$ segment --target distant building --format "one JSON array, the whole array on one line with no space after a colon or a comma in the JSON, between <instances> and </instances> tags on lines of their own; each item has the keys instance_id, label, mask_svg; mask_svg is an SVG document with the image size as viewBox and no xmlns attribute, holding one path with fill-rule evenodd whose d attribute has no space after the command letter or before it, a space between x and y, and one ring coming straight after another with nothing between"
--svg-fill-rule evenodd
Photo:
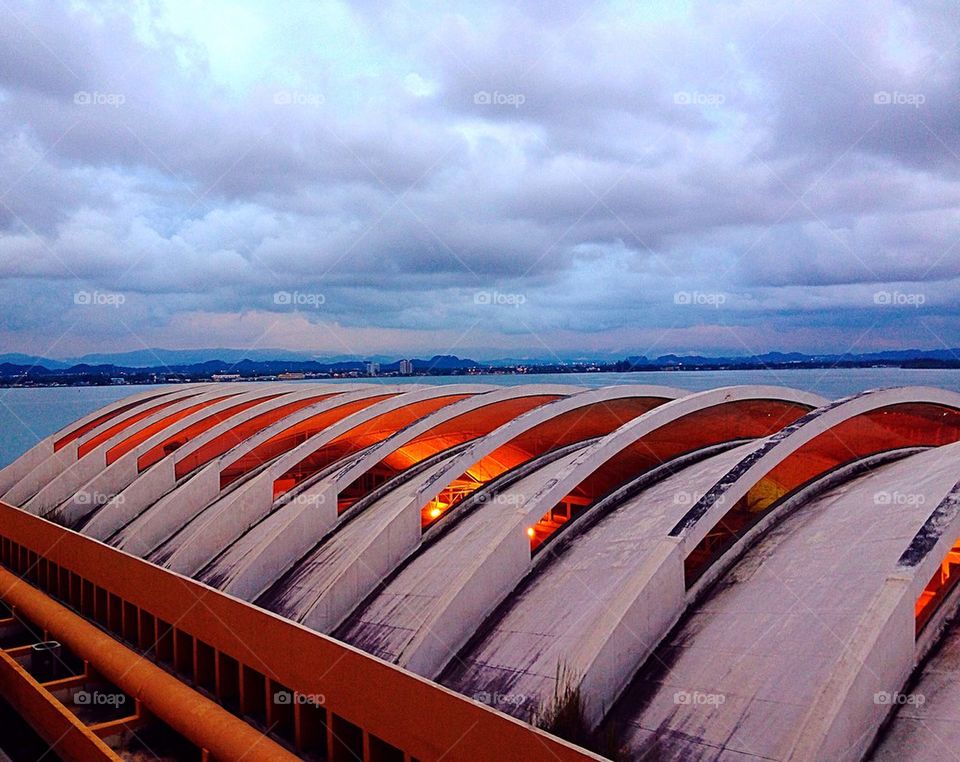
<instances>
[{"instance_id":1,"label":"distant building","mask_svg":"<svg viewBox=\"0 0 960 762\"><path fill-rule=\"evenodd\" d=\"M406 359L401 359L399 362L399 371L400 375L413 375L413 365L412 360Z\"/></svg>"},{"instance_id":2,"label":"distant building","mask_svg":"<svg viewBox=\"0 0 960 762\"><path fill-rule=\"evenodd\" d=\"M372 361L366 364L366 371L367 375L371 376L375 376L379 374L380 368L380 363Z\"/></svg>"},{"instance_id":3,"label":"distant building","mask_svg":"<svg viewBox=\"0 0 960 762\"><path fill-rule=\"evenodd\" d=\"M212 380L216 382L223 382L236 381L241 378L240 374L236 373L221 373L212 375Z\"/></svg>"},{"instance_id":4,"label":"distant building","mask_svg":"<svg viewBox=\"0 0 960 762\"><path fill-rule=\"evenodd\" d=\"M110 380L111 384L116 385L126 385L126 379L121 377L112 377Z\"/></svg>"},{"instance_id":5,"label":"distant building","mask_svg":"<svg viewBox=\"0 0 960 762\"><path fill-rule=\"evenodd\" d=\"M277 375L278 380L301 380L305 378L305 374L302 372L284 372Z\"/></svg>"}]
</instances>

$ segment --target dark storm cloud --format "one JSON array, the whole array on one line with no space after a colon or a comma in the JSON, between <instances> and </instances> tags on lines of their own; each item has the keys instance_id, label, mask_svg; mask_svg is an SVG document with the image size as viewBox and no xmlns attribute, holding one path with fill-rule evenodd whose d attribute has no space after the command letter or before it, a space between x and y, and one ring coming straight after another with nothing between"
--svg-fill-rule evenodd
<instances>
[{"instance_id":1,"label":"dark storm cloud","mask_svg":"<svg viewBox=\"0 0 960 762\"><path fill-rule=\"evenodd\" d=\"M384 328L383 341L415 343L428 330L474 346L502 346L524 332L558 351L665 340L669 349L707 350L719 330L739 332L744 344L778 341L787 349L814 349L809 328L816 321L831 349L844 349L873 325L876 345L895 340L927 346L956 331L960 184L960 67L955 46L960 20L951 4L859 0L844 4L735 2L678 4L442 4L415 13L407 4L295 7L281 20L265 5L231 5L236 17L208 20L199 6L169 2L139 7L27 2L0 9L0 295L31 301L31 316L4 314L0 335L12 351L79 342L66 333L80 319L102 343L128 349L131 341L195 344L205 334L230 343L229 325L238 326L237 340L323 344L320 333L335 325L340 343L371 342L370 329ZM121 321L83 311L72 296L85 288L126 294ZM922 294L924 325L877 301L886 293ZM323 308L294 312L273 298L278 289L323 295ZM723 293L723 309L684 309L675 296ZM512 310L491 309L476 295L493 291L523 298Z\"/></svg>"}]
</instances>

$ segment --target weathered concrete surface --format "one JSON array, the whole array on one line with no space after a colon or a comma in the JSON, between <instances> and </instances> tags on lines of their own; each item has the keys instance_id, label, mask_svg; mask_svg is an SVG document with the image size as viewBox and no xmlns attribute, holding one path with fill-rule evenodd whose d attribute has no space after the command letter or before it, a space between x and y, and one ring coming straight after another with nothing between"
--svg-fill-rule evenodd
<instances>
[{"instance_id":1,"label":"weathered concrete surface","mask_svg":"<svg viewBox=\"0 0 960 762\"><path fill-rule=\"evenodd\" d=\"M953 626L945 636L940 647L920 669L914 681L903 688L890 723L884 730L869 758L886 762L926 762L930 760L952 760L957 758L960 747L960 627Z\"/></svg>"},{"instance_id":2,"label":"weathered concrete surface","mask_svg":"<svg viewBox=\"0 0 960 762\"><path fill-rule=\"evenodd\" d=\"M237 400L227 400L168 424L165 417L211 396L241 392L245 385L210 385L169 391L174 405L140 421L78 459L78 448L122 420L132 397L112 404L119 417L103 421L91 413L92 429L53 453L54 435L0 474L0 492L24 498L24 506L129 551L178 568L322 631L334 632L375 653L518 715L528 715L553 694L559 665L581 684L591 723L627 688L606 725L624 727L632 756L652 758L849 759L858 758L891 712L876 694L922 694L925 702L903 703L877 748L878 758L939 758L957 742L957 626L948 620L960 603L958 589L915 638L915 599L960 535L960 445L960 394L919 388L872 391L822 406L791 426L777 419L756 431L770 411L743 408L711 427L697 420L666 433L658 450L645 438L655 424L715 404L787 397L805 407L811 396L760 387L719 389L665 403L609 433L608 420L634 408L605 409L614 400L637 399L638 387L585 391L558 386L558 400L530 410L516 405L464 438L444 429L436 439L440 451L337 515L338 492L389 453L462 409L482 410L486 399L544 395L544 387L488 391L398 429L390 420L372 422L345 447L331 447L291 490L274 500L273 482L313 450L377 410L346 420L368 402L396 412L413 400L452 393L453 389L343 384L331 397L248 434L227 452L212 446L178 478L173 464L230 425L200 436L137 474L135 459L166 436L158 432L107 466L106 451L145 426L164 422L172 434ZM613 478L631 483L531 558L523 529L588 476L604 495ZM479 489L424 534L419 517L424 504L481 457L503 452L484 502ZM313 422L309 437L285 437L262 465L244 459L244 474L221 490L221 474L251 450L321 409L329 411L350 399L352 408ZM685 573L684 558L706 534L717 534L724 556ZM719 531L731 505L748 528L731 547ZM627 454L597 477L594 470L627 445L640 441L651 455ZM945 631L946 643L905 686L917 662ZM745 505L767 512L753 525L742 516ZM680 456L664 473L645 472L653 463ZM110 500L88 515L89 495ZM304 383L287 398L317 391ZM756 436L767 437L741 447L732 443ZM934 722L945 745L931 740Z\"/></svg>"},{"instance_id":3,"label":"weathered concrete surface","mask_svg":"<svg viewBox=\"0 0 960 762\"><path fill-rule=\"evenodd\" d=\"M367 605L355 612L338 632L338 637L369 652L432 678L459 649L495 606L510 593L531 565L530 543L524 529L540 517L528 517L524 504L538 486L568 466L580 451L575 451L536 470L507 487L492 494L445 533L441 540L428 546L387 583Z\"/></svg>"},{"instance_id":4,"label":"weathered concrete surface","mask_svg":"<svg viewBox=\"0 0 960 762\"><path fill-rule=\"evenodd\" d=\"M559 664L569 664L611 602L647 564L677 518L729 468L755 446L752 442L687 467L631 498L584 533L516 593L485 627L482 636L450 663L440 682L468 695L484 693L523 696L523 700L503 710L527 713L553 694ZM660 601L670 612L682 605L682 583L670 601ZM654 644L640 643L644 651Z\"/></svg>"},{"instance_id":5,"label":"weathered concrete surface","mask_svg":"<svg viewBox=\"0 0 960 762\"><path fill-rule=\"evenodd\" d=\"M908 674L913 660L912 617L896 618L899 607L878 605L899 555L935 505L956 481L956 459L944 456L940 448L891 463L814 499L790 515L752 547L712 592L653 653L619 703L609 722L623 729L633 754L681 759L754 757L784 760L804 748L809 753L812 732L816 749L834 730L838 715L816 717L831 695L829 685L842 687L846 704L831 703L831 712L843 712L849 756L857 756L879 723L883 710L872 702L871 677L876 676L875 690L887 689ZM900 623L892 638L880 638L891 620ZM871 646L852 660L846 657L849 647Z\"/></svg>"},{"instance_id":6,"label":"weathered concrete surface","mask_svg":"<svg viewBox=\"0 0 960 762\"><path fill-rule=\"evenodd\" d=\"M321 632L328 632L340 624L360 602L419 543L421 534L420 511L408 509L425 481L447 466L446 460L440 460L431 467L419 473L369 506L351 520L342 524L288 574L257 600L263 606Z\"/></svg>"},{"instance_id":7,"label":"weathered concrete surface","mask_svg":"<svg viewBox=\"0 0 960 762\"><path fill-rule=\"evenodd\" d=\"M91 430L58 451L53 452L53 443L58 434L40 443L24 456L24 466L20 465L19 458L3 472L19 476L18 480L9 486L3 497L6 502L26 508L29 501L37 499L41 492L59 479L68 487L71 483L76 487L96 474L105 464L104 454L109 447L139 429L179 408L195 403L204 389L196 385L177 389L157 399L151 399L143 405L129 410ZM78 458L78 448L102 432L123 421L133 418L145 411L168 403L172 403L147 418L134 423L97 448ZM51 492L51 497L37 500L37 507L33 512L44 510L61 501L70 494L69 489ZM113 405L98 412L102 412L119 406ZM21 473L26 466L31 466L26 473ZM81 421L97 417L92 414ZM65 476L74 472L78 473L75 477Z\"/></svg>"},{"instance_id":8,"label":"weathered concrete surface","mask_svg":"<svg viewBox=\"0 0 960 762\"><path fill-rule=\"evenodd\" d=\"M320 541L338 520L336 481L329 476L330 472L343 468L345 464L363 456L362 452L329 466L319 480L304 490L276 504L272 511L229 546L198 575L198 579L231 594L246 600L254 600Z\"/></svg>"}]
</instances>

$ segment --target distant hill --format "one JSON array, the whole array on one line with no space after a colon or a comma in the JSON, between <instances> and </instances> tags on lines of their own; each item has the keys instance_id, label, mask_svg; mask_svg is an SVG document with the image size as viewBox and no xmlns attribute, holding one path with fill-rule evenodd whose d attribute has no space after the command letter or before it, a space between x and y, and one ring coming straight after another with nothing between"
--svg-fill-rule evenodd
<instances>
[{"instance_id":1,"label":"distant hill","mask_svg":"<svg viewBox=\"0 0 960 762\"><path fill-rule=\"evenodd\" d=\"M287 372L318 373L364 373L369 359L358 360L354 358L329 360L304 359L295 353L289 358L252 359L243 355L240 350L213 350L217 352L234 353L237 359L219 359L181 360L179 352L168 350L147 350L143 352L125 353L130 363L104 362L100 356L88 355L83 361L72 364L17 354L0 355L0 378L25 377L76 377L85 376L124 377L148 374L209 377L214 374L235 373L245 376L272 375ZM427 359L412 359L413 370L418 373L448 372L482 368L479 362L450 355L437 355ZM399 372L400 360L371 359L380 363L381 373ZM140 365L149 355L155 357L152 365ZM192 359L192 350L181 355ZM251 353L257 357L262 352Z\"/></svg>"},{"instance_id":2,"label":"distant hill","mask_svg":"<svg viewBox=\"0 0 960 762\"><path fill-rule=\"evenodd\" d=\"M6 365L23 366L21 367L40 366L52 370L57 370L69 367L74 363L59 361L41 357L18 353L9 353L5 354L0 354L0 367Z\"/></svg>"},{"instance_id":3,"label":"distant hill","mask_svg":"<svg viewBox=\"0 0 960 762\"><path fill-rule=\"evenodd\" d=\"M232 373L253 377L292 372L315 374L365 374L367 361L379 362L381 374L399 373L399 360L380 356L360 358L346 356L321 358L285 350L239 350L235 349L181 350L152 349L109 355L87 355L75 362L55 360L18 353L0 354L0 379L32 380L41 383L103 382L109 378L127 378L141 382L151 376L178 376L207 379L215 374ZM500 360L481 362L452 355L436 355L427 359L413 358L412 365L415 373L432 375L469 372L485 369L514 369L519 367L551 373L567 372L586 366L607 370L625 370L755 368L823 367L832 365L921 367L960 367L960 349L923 350L909 349L856 354L851 353L814 355L772 352L757 355L721 357L668 354L653 358L630 356L620 360L537 361L533 360Z\"/></svg>"},{"instance_id":4,"label":"distant hill","mask_svg":"<svg viewBox=\"0 0 960 762\"><path fill-rule=\"evenodd\" d=\"M118 353L90 354L68 360L67 365L90 364L95 365L113 365L126 367L145 368L201 364L210 361L222 361L228 363L235 363L245 359L267 361L287 360L308 361L317 359L314 354L280 349L258 349L248 350L223 348L190 350L176 350L157 348ZM0 356L0 361L5 360L4 356Z\"/></svg>"}]
</instances>

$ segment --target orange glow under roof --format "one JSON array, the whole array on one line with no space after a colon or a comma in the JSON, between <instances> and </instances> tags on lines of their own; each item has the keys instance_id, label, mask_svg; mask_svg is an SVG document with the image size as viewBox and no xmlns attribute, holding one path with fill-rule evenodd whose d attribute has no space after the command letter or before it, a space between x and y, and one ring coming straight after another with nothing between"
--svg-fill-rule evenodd
<instances>
[{"instance_id":1,"label":"orange glow under roof","mask_svg":"<svg viewBox=\"0 0 960 762\"><path fill-rule=\"evenodd\" d=\"M106 452L106 464L109 465L164 429L194 413L237 395L233 393L214 398L185 408L144 427L112 447Z\"/></svg>"},{"instance_id":2,"label":"orange glow under roof","mask_svg":"<svg viewBox=\"0 0 960 762\"><path fill-rule=\"evenodd\" d=\"M137 467L140 472L159 461L164 457L211 428L252 407L281 396L279 393L246 401L213 414L168 437L138 458Z\"/></svg>"},{"instance_id":3,"label":"orange glow under roof","mask_svg":"<svg viewBox=\"0 0 960 762\"><path fill-rule=\"evenodd\" d=\"M295 424L275 435L229 465L221 472L220 479L222 489L262 465L289 451L306 441L312 436L348 416L386 399L394 397L398 393L389 393L350 401L311 416Z\"/></svg>"},{"instance_id":4,"label":"orange glow under roof","mask_svg":"<svg viewBox=\"0 0 960 762\"><path fill-rule=\"evenodd\" d=\"M86 441L80 444L78 448L78 458L84 456L102 444L129 427L159 411L175 404L197 396L197 394L190 394L182 397L155 405L132 415L118 422Z\"/></svg>"}]
</instances>

